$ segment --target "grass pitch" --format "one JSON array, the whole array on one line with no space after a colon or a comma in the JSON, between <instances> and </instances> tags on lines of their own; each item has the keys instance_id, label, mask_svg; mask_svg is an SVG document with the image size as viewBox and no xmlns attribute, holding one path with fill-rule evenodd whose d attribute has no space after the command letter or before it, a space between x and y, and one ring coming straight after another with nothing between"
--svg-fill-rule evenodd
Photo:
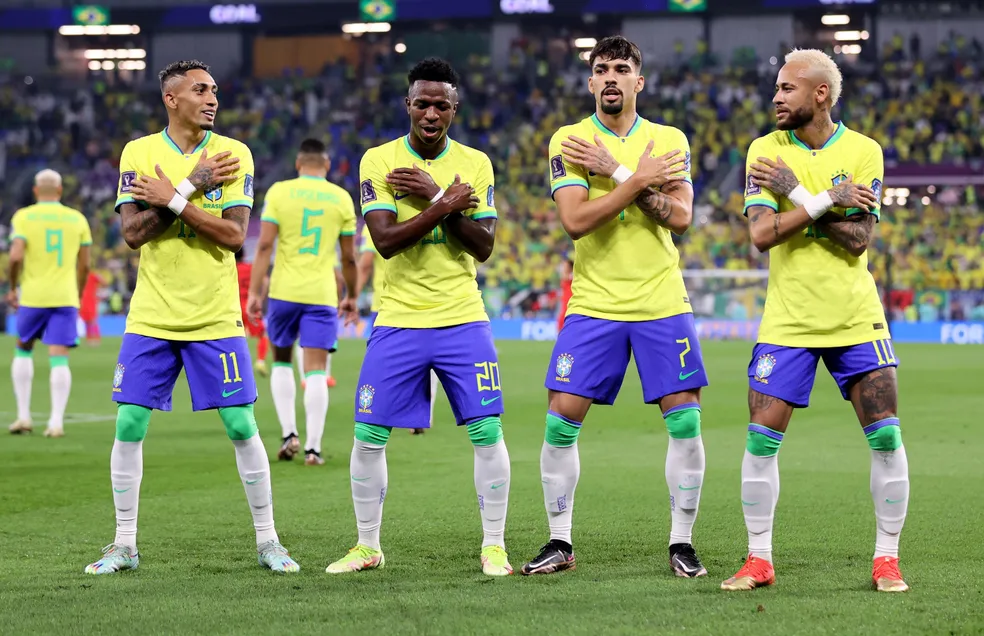
<instances>
[{"instance_id":1,"label":"grass pitch","mask_svg":"<svg viewBox=\"0 0 984 636\"><path fill-rule=\"evenodd\" d=\"M73 387L65 438L50 441L40 435L48 406L46 358L35 352L34 436L0 438L0 632L7 634L133 633L284 634L572 634L681 632L703 634L968 634L984 632L984 558L980 549L984 516L984 433L984 349L900 344L901 420L912 473L911 504L902 542L902 569L913 590L907 595L879 595L869 590L874 521L868 488L869 452L853 413L821 366L811 409L796 413L781 453L782 486L775 532L777 586L744 594L720 592L717 585L741 566L747 545L738 493L747 417L745 372L751 344L707 342L703 347L712 385L704 394L703 431L708 467L694 542L711 576L696 581L673 578L667 564L668 505L663 472L666 434L657 408L644 406L633 367L615 407L594 407L580 437L582 471L574 520L578 571L547 577L492 580L479 573L480 524L472 482L472 452L464 430L456 430L443 394L438 402L435 428L420 438L394 430L388 454L390 481L382 533L386 570L329 578L323 568L354 544L356 536L348 479L354 392L363 346L345 341L332 366L339 385L331 394L323 468L272 461L276 521L281 539L302 566L300 575L276 576L256 564L251 522L231 447L216 413L192 414L184 377L179 380L173 413L155 413L147 441L140 507L140 569L99 578L81 572L113 538L114 520L108 469L115 409L109 398L118 340L109 339L96 349L83 346L72 354ZM514 568L535 554L547 537L538 468L546 405L543 375L550 358L550 343L502 342L499 346L506 407L505 433L514 468L506 538ZM257 417L268 452L275 453L280 435L266 380L261 380ZM14 420L13 391L5 380L4 419ZM0 342L0 359L11 359L12 340Z\"/></svg>"}]
</instances>

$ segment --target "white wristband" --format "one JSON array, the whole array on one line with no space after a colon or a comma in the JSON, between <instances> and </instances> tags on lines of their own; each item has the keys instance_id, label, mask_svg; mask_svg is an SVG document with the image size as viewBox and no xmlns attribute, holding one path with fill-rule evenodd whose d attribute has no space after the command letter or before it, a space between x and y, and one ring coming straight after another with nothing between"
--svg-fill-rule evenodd
<instances>
[{"instance_id":1,"label":"white wristband","mask_svg":"<svg viewBox=\"0 0 984 636\"><path fill-rule=\"evenodd\" d=\"M439 192L429 201L433 204L435 203L442 198L445 193L445 189L440 189Z\"/></svg>"},{"instance_id":2,"label":"white wristband","mask_svg":"<svg viewBox=\"0 0 984 636\"><path fill-rule=\"evenodd\" d=\"M633 176L634 172L625 166L620 164L619 166L612 175L612 179L618 184L621 184L625 182Z\"/></svg>"},{"instance_id":3,"label":"white wristband","mask_svg":"<svg viewBox=\"0 0 984 636\"><path fill-rule=\"evenodd\" d=\"M179 193L176 192L174 196L170 201L167 206L175 215L180 216L188 202L186 198Z\"/></svg>"},{"instance_id":4,"label":"white wristband","mask_svg":"<svg viewBox=\"0 0 984 636\"><path fill-rule=\"evenodd\" d=\"M796 206L805 206L808 200L813 196L807 188L800 184L795 187L790 193L787 198Z\"/></svg>"},{"instance_id":5,"label":"white wristband","mask_svg":"<svg viewBox=\"0 0 984 636\"><path fill-rule=\"evenodd\" d=\"M803 206L811 218L815 220L819 218L833 207L834 203L828 191L825 190L819 194L811 197L804 202Z\"/></svg>"},{"instance_id":6,"label":"white wristband","mask_svg":"<svg viewBox=\"0 0 984 636\"><path fill-rule=\"evenodd\" d=\"M180 182L176 188L176 190L180 195L186 199L191 198L197 191L197 187L193 184L186 178Z\"/></svg>"}]
</instances>

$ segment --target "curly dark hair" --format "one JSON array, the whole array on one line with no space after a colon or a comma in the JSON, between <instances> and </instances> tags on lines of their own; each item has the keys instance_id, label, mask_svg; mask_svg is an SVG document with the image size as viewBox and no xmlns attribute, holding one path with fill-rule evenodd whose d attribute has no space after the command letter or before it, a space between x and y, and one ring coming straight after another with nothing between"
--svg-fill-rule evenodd
<instances>
[{"instance_id":1,"label":"curly dark hair","mask_svg":"<svg viewBox=\"0 0 984 636\"><path fill-rule=\"evenodd\" d=\"M163 93L165 84L170 78L178 76L184 76L188 71L195 70L203 70L209 73L210 69L208 65L198 60L180 60L168 64L159 74L160 85Z\"/></svg>"},{"instance_id":2,"label":"curly dark hair","mask_svg":"<svg viewBox=\"0 0 984 636\"><path fill-rule=\"evenodd\" d=\"M430 81L447 83L456 88L459 83L459 76L450 63L443 59L435 57L429 57L420 61L412 68L408 74L408 81L410 86L419 81Z\"/></svg>"},{"instance_id":3,"label":"curly dark hair","mask_svg":"<svg viewBox=\"0 0 984 636\"><path fill-rule=\"evenodd\" d=\"M591 51L588 57L588 62L589 66L593 67L595 61L600 58L601 60L606 61L617 59L622 59L630 61L635 64L640 70L642 66L642 54L639 47L626 38L620 35L606 37L597 42Z\"/></svg>"}]
</instances>

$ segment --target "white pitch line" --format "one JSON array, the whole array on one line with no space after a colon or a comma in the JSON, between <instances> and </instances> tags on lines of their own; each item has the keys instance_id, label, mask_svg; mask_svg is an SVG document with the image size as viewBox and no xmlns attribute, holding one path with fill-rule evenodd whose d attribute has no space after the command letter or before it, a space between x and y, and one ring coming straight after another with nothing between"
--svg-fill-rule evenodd
<instances>
[{"instance_id":1,"label":"white pitch line","mask_svg":"<svg viewBox=\"0 0 984 636\"><path fill-rule=\"evenodd\" d=\"M97 414L89 413L74 413L72 414L66 414L64 419L66 423L75 424L105 422L116 422L116 415ZM32 412L32 418L35 421L43 421L51 414L46 412ZM12 418L16 419L17 412L0 411L0 418Z\"/></svg>"}]
</instances>

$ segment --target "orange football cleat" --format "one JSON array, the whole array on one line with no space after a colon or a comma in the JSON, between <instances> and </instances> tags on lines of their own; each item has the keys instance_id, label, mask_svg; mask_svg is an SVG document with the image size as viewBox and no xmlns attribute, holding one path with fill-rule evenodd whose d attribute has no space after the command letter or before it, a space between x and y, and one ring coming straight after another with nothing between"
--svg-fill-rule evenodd
<instances>
[{"instance_id":1,"label":"orange football cleat","mask_svg":"<svg viewBox=\"0 0 984 636\"><path fill-rule=\"evenodd\" d=\"M732 577L721 583L721 589L729 591L745 591L765 586L773 585L775 581L775 575L772 563L760 558L749 556L740 570Z\"/></svg>"},{"instance_id":2,"label":"orange football cleat","mask_svg":"<svg viewBox=\"0 0 984 636\"><path fill-rule=\"evenodd\" d=\"M334 388L336 385L336 381L334 377L330 376L328 376L326 382L327 380L327 386L330 388Z\"/></svg>"},{"instance_id":3,"label":"orange football cleat","mask_svg":"<svg viewBox=\"0 0 984 636\"><path fill-rule=\"evenodd\" d=\"M909 590L909 586L904 581L898 565L899 561L897 557L884 556L876 558L873 563L873 571L872 578L875 589L880 592L905 592Z\"/></svg>"}]
</instances>

